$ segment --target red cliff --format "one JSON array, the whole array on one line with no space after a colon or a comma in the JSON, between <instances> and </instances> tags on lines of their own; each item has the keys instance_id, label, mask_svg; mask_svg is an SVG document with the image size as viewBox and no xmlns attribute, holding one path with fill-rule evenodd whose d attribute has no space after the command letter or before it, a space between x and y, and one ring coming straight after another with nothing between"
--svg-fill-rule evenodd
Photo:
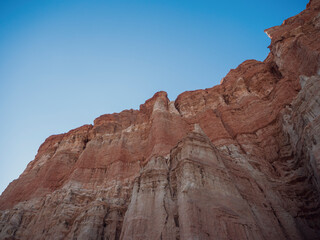
<instances>
[{"instance_id":1,"label":"red cliff","mask_svg":"<svg viewBox=\"0 0 320 240\"><path fill-rule=\"evenodd\" d=\"M219 85L208 89L184 92L175 101L170 102L165 92L159 92L140 106L140 110L126 110L119 113L98 116L93 125L86 125L64 134L51 136L41 145L35 158L21 175L9 185L0 198L0 239L320 239L320 0L312 0L303 12L266 31L271 40L270 53L263 62L248 60L229 72Z\"/></svg>"}]
</instances>

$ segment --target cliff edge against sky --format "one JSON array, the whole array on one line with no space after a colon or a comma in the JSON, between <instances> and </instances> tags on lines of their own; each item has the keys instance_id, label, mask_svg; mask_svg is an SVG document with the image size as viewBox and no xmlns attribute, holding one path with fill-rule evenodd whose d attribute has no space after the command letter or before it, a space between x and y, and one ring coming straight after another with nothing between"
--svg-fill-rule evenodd
<instances>
[{"instance_id":1,"label":"cliff edge against sky","mask_svg":"<svg viewBox=\"0 0 320 240\"><path fill-rule=\"evenodd\" d=\"M140 106L140 110L126 110L120 113L102 115L95 120L93 125L86 125L64 134L51 136L41 145L35 158L20 176L10 184L0 197L0 239L266 239L319 239L320 233L320 36L320 0L312 0L303 12L284 21L282 25L267 29L266 32L271 39L270 52L265 61L248 60L229 72L219 85L208 89L184 92L173 102L169 101L165 92L159 92Z\"/></svg>"}]
</instances>

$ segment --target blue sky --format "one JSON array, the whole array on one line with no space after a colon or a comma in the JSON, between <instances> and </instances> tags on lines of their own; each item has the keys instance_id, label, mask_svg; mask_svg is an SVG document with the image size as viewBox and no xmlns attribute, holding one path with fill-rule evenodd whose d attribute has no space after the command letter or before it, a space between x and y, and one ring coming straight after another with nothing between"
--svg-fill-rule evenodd
<instances>
[{"instance_id":1,"label":"blue sky","mask_svg":"<svg viewBox=\"0 0 320 240\"><path fill-rule=\"evenodd\" d=\"M167 91L170 99L174 100L183 91L211 87L218 84L228 71L248 59L264 60L268 53L267 47L271 42L262 30L282 23L284 19L297 14L304 9L308 1L302 0L234 1L168 0L130 1L66 0L38 1L28 0L1 0L0 5L0 73L0 193L14 179L20 175L28 163L33 160L39 146L49 135L62 133L85 124L92 123L95 118L103 114L117 112L129 108L138 109L139 105L159 90Z\"/></svg>"}]
</instances>

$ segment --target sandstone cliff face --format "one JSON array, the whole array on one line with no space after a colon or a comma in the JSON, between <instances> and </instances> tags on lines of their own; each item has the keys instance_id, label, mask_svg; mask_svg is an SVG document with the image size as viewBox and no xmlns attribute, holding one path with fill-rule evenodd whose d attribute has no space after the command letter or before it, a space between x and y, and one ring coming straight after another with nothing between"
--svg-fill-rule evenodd
<instances>
[{"instance_id":1,"label":"sandstone cliff face","mask_svg":"<svg viewBox=\"0 0 320 240\"><path fill-rule=\"evenodd\" d=\"M0 239L319 239L320 235L320 45L320 0L312 0L305 11L287 20L282 25L265 30L271 39L270 53L264 62L248 60L229 72L220 85L207 89L181 93L173 103L169 101L165 92L159 92L140 106L140 110L126 110L120 113L103 115L95 120L93 125L86 125L66 133L49 137L40 147L37 155L18 179L11 183L0 198Z\"/></svg>"}]
</instances>

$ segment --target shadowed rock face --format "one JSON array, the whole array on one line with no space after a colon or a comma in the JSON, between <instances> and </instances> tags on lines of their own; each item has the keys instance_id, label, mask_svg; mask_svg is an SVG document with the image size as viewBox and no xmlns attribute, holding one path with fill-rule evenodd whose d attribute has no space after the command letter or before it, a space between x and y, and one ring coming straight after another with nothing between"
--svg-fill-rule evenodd
<instances>
[{"instance_id":1,"label":"shadowed rock face","mask_svg":"<svg viewBox=\"0 0 320 240\"><path fill-rule=\"evenodd\" d=\"M212 88L182 93L173 103L169 101L165 92L159 92L140 106L140 110L126 110L120 113L103 115L96 119L93 125L86 125L66 133L49 137L40 147L37 155L18 179L12 182L0 197L0 239L266 239L319 239L320 233L320 43L320 0L312 0L305 11L287 20L282 25L265 30L271 39L270 53L264 62L248 60L229 72L219 85Z\"/></svg>"}]
</instances>

